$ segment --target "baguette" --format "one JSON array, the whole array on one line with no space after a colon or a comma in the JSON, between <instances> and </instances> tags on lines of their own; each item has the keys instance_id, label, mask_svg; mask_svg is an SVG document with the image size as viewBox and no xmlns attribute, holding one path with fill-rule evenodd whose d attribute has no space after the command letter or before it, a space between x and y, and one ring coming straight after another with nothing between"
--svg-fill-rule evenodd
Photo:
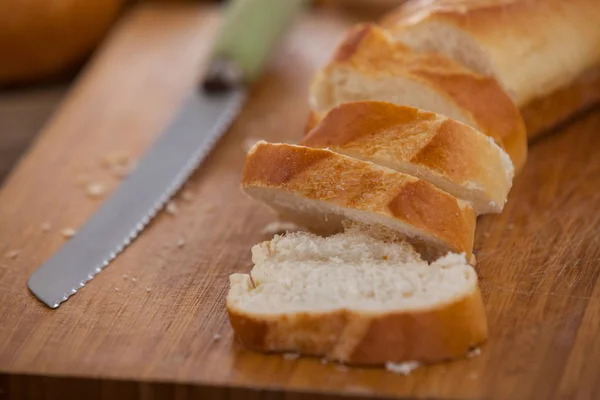
<instances>
[{"instance_id":1,"label":"baguette","mask_svg":"<svg viewBox=\"0 0 600 400\"><path fill-rule=\"evenodd\" d=\"M440 53L465 65L478 73L494 76L511 96L519 108L534 110L540 99L551 96L561 104L566 104L570 114L590 105L600 99L600 95L597 90L575 101L566 92L571 85L578 86L577 81L584 74L600 66L600 2L596 0L489 0L485 1L465 0L440 0L434 3L428 0L416 0L406 3L383 19L381 23L397 39L408 45L414 50ZM537 134L551 124L564 120L568 115L558 118L548 112L549 123L528 123L530 134Z\"/></svg>"},{"instance_id":2,"label":"baguette","mask_svg":"<svg viewBox=\"0 0 600 400\"><path fill-rule=\"evenodd\" d=\"M402 234L429 257L439 256L448 252L465 253L471 260L475 223L475 213L469 203L458 199L422 180L393 170L326 150L286 144L272 144L260 141L249 151L242 176L242 189L250 196L264 202L277 212L280 218L324 235L341 232L343 220L351 220Z\"/></svg>"},{"instance_id":3,"label":"baguette","mask_svg":"<svg viewBox=\"0 0 600 400\"><path fill-rule=\"evenodd\" d=\"M310 117L310 126L324 117L328 110L343 102L362 100L380 100L415 107L444 115L473 127L494 139L497 144L509 154L517 172L523 168L527 154L527 138L524 123L517 108L495 79L474 73L457 63L443 56L434 54L416 53L400 43L395 41L383 30L371 25L359 25L351 29L336 51L332 61L317 74L311 86L310 106L315 114Z\"/></svg>"},{"instance_id":4,"label":"baguette","mask_svg":"<svg viewBox=\"0 0 600 400\"><path fill-rule=\"evenodd\" d=\"M292 233L252 247L252 257L255 265L249 274L231 274L227 305L229 319L238 340L247 348L265 352L287 352L324 357L329 360L352 364L378 365L411 361L426 363L446 360L466 355L470 349L482 343L487 338L487 321L475 270L467 264L464 256L448 255L431 264L422 260L407 243L385 243L358 232L351 231L325 238L307 233Z\"/></svg>"},{"instance_id":5,"label":"baguette","mask_svg":"<svg viewBox=\"0 0 600 400\"><path fill-rule=\"evenodd\" d=\"M352 157L368 161L401 172L406 173L426 181L454 196L472 203L474 211L478 214L501 212L512 184L514 169L509 156L491 140L476 130L461 123L437 114L384 102L370 101L344 103L332 109L322 121L304 139L301 144L310 147L325 148Z\"/></svg>"}]
</instances>

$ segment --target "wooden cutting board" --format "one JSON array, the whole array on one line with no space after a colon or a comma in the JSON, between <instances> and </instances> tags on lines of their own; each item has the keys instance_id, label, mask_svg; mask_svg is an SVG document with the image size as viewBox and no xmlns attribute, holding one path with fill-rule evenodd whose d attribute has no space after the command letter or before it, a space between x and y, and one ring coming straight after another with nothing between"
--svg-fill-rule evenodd
<instances>
[{"instance_id":1,"label":"wooden cutting board","mask_svg":"<svg viewBox=\"0 0 600 400\"><path fill-rule=\"evenodd\" d=\"M28 293L25 284L28 275L66 241L60 230L79 227L101 203L88 197L79 180L102 183L111 191L120 182L101 165L105 155L123 151L135 161L169 121L202 65L219 17L213 10L196 6L146 6L125 17L73 88L68 97L0 192L0 373L0 395L50 399L83 398L193 398L209 394L219 398L314 398L314 392L330 398L341 395L480 399L599 398L600 330L600 156L600 112L596 111L533 144L526 171L517 178L504 214L479 219L475 249L492 334L479 356L419 369L405 377L379 369L348 369L309 358L288 361L277 355L262 355L244 351L234 342L224 305L229 273L250 270L250 246L268 237L260 232L273 218L267 210L240 194L239 181L247 144L255 140L298 141L307 113L307 89L313 71L326 60L347 23L330 15L304 16L284 41L237 121L187 186L192 199L175 199L180 211L175 215L162 214L114 263L57 310L49 310Z\"/></svg>"}]
</instances>

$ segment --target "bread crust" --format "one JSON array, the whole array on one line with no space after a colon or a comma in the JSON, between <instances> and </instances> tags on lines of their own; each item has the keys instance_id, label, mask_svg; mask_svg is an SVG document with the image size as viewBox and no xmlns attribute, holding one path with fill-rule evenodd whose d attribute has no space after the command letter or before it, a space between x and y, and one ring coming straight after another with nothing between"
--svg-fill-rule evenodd
<instances>
[{"instance_id":1,"label":"bread crust","mask_svg":"<svg viewBox=\"0 0 600 400\"><path fill-rule=\"evenodd\" d=\"M387 77L398 77L411 80L432 89L451 104L458 108L469 124L494 139L496 143L508 153L517 171L521 170L527 158L527 137L524 123L517 107L494 78L477 74L444 56L434 54L416 53L403 44L396 42L382 29L370 24L361 24L352 28L338 47L331 62L318 73L311 86L311 105L314 112L310 117L310 122L306 125L314 127L315 123L333 104L321 105L318 100L319 94L326 99L333 88L329 78L334 70L351 70L359 73L368 78ZM353 100L374 100L366 98Z\"/></svg>"},{"instance_id":2,"label":"bread crust","mask_svg":"<svg viewBox=\"0 0 600 400\"><path fill-rule=\"evenodd\" d=\"M527 128L529 138L531 139L542 135L548 132L553 128L568 121L579 114L600 105L600 63L589 70L581 74L576 81L566 87L561 88L549 95L541 98L536 99L520 108Z\"/></svg>"},{"instance_id":3,"label":"bread crust","mask_svg":"<svg viewBox=\"0 0 600 400\"><path fill-rule=\"evenodd\" d=\"M427 309L378 313L371 313L348 310L338 310L329 312L268 315L249 314L237 307L229 295L227 299L227 309L230 321L238 341L247 348L263 352L291 352L314 356L322 356L328 359L350 364L367 365L379 365L391 362L417 361L427 363L447 360L463 356L470 350L486 340L488 333L485 311L479 288L476 286L473 291L451 302Z\"/></svg>"},{"instance_id":4,"label":"bread crust","mask_svg":"<svg viewBox=\"0 0 600 400\"><path fill-rule=\"evenodd\" d=\"M438 114L385 102L373 101L360 101L342 104L332 109L327 115L300 143L309 147L324 148L416 176L437 186L456 197L471 201L477 214L501 212L512 184L513 168L505 153L484 135L471 127Z\"/></svg>"},{"instance_id":5,"label":"bread crust","mask_svg":"<svg viewBox=\"0 0 600 400\"><path fill-rule=\"evenodd\" d=\"M520 107L570 84L583 72L600 63L600 3L596 0L465 0L458 2L454 0L439 0L435 3L425 0L415 0L403 5L382 19L381 24L400 40L411 34L411 30L423 28L427 24L441 24L456 29L472 40L491 61L491 70L478 72L494 74ZM440 43L448 38L438 37Z\"/></svg>"},{"instance_id":6,"label":"bread crust","mask_svg":"<svg viewBox=\"0 0 600 400\"><path fill-rule=\"evenodd\" d=\"M443 253L449 251L467 254L468 260L472 253L475 224L475 214L469 203L458 199L417 178L327 150L284 144L272 144L259 141L248 154L242 176L241 188L252 197L257 197L257 191L281 192L299 198L318 202L333 209L356 210L393 224L401 224L413 230L415 240L431 243ZM305 226L314 231L319 231L321 226L331 229L330 233L341 230L341 219L332 210L332 218L316 222L309 219L300 209L281 214L284 218Z\"/></svg>"}]
</instances>

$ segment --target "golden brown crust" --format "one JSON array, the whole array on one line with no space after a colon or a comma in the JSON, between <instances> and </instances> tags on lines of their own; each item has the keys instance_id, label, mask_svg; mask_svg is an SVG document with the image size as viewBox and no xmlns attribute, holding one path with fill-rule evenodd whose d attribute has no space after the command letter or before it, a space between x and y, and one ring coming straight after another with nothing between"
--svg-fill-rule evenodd
<instances>
[{"instance_id":1,"label":"golden brown crust","mask_svg":"<svg viewBox=\"0 0 600 400\"><path fill-rule=\"evenodd\" d=\"M375 101L347 102L333 108L326 116L303 140L301 144L310 147L324 148L410 174L434 184L454 196L473 202L475 210L480 213L501 211L511 186L512 172L506 171L510 166L505 154L484 135L470 127L441 115L391 103Z\"/></svg>"},{"instance_id":2,"label":"golden brown crust","mask_svg":"<svg viewBox=\"0 0 600 400\"><path fill-rule=\"evenodd\" d=\"M554 127L567 121L578 114L594 107L600 104L600 63L598 65L585 72L574 82L570 85L560 89L547 96L534 100L520 108L526 125L529 138L534 138L548 132Z\"/></svg>"},{"instance_id":3,"label":"golden brown crust","mask_svg":"<svg viewBox=\"0 0 600 400\"><path fill-rule=\"evenodd\" d=\"M446 27L434 38L430 37L423 45L429 52L433 47L447 48L446 38L443 33L448 28L455 29L458 34L477 48L469 52L468 59L460 60L479 72L494 75L514 98L517 106L521 107L537 98L543 97L571 84L581 73L600 62L600 3L596 0L460 0L439 0L434 3L427 0L415 0L404 4L383 19L380 24L400 40L410 40L413 31L423 28L427 30L433 27ZM487 58L487 61L472 62L480 56ZM473 58L474 51L480 55ZM461 59L460 50L456 56Z\"/></svg>"},{"instance_id":4,"label":"golden brown crust","mask_svg":"<svg viewBox=\"0 0 600 400\"><path fill-rule=\"evenodd\" d=\"M228 300L227 307L230 321L238 339L243 345L253 350L265 352L291 352L322 357L350 364L367 365L380 365L389 362L417 361L427 363L446 360L463 356L472 348L484 342L487 337L487 323L481 293L477 287L473 292L450 303L424 310L388 312L377 314L348 310L339 310L323 313L300 313L288 315L264 316L259 315L249 316Z\"/></svg>"},{"instance_id":5,"label":"golden brown crust","mask_svg":"<svg viewBox=\"0 0 600 400\"><path fill-rule=\"evenodd\" d=\"M366 212L371 215L410 227L418 239L433 242L442 247L441 251L465 252L469 258L472 250L475 221L475 215L469 203L461 201L425 182L420 182L417 178L326 150L283 144L271 144L260 141L248 154L242 178L242 187L251 197L256 189L280 191L306 199L322 202L334 207ZM328 225L339 225L341 221L332 217ZM436 215L435 221L425 215Z\"/></svg>"},{"instance_id":6,"label":"golden brown crust","mask_svg":"<svg viewBox=\"0 0 600 400\"><path fill-rule=\"evenodd\" d=\"M337 69L352 69L368 77L381 77L396 76L412 80L434 89L437 93L459 109L470 124L492 138L509 154L517 171L521 169L525 162L527 154L526 131L521 115L509 96L505 93L496 80L490 77L476 74L448 58L434 54L416 53L398 42L394 42L380 29L372 25L358 25L350 30L345 39L340 45L332 62L323 69L313 84L312 92L328 93L328 88L318 87L320 85L328 86L330 82L327 76ZM327 111L316 109L317 113L311 116L311 127L320 112Z\"/></svg>"}]
</instances>

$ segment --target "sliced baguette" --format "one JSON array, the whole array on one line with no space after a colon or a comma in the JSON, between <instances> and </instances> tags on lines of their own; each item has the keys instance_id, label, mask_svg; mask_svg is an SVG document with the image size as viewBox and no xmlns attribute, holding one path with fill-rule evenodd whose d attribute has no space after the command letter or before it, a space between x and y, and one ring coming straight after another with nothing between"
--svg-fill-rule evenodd
<instances>
[{"instance_id":1,"label":"sliced baguette","mask_svg":"<svg viewBox=\"0 0 600 400\"><path fill-rule=\"evenodd\" d=\"M482 343L487 338L487 322L475 271L466 261L464 255L450 254L429 265L406 243L386 243L357 232L347 232L326 238L307 233L294 233L276 237L252 248L253 268L250 274L231 274L227 306L230 321L237 339L249 349L266 352L288 352L321 357L345 363L375 365L408 361L427 363L464 356L472 348Z\"/></svg>"},{"instance_id":2,"label":"sliced baguette","mask_svg":"<svg viewBox=\"0 0 600 400\"><path fill-rule=\"evenodd\" d=\"M263 201L278 213L281 219L293 222L314 232L326 235L342 231L342 220L355 221L400 233L417 245L430 258L449 252L466 253L471 258L475 225L475 214L470 204L454 197L426 182L412 176L326 150L286 144L272 144L260 141L248 153L242 177L242 189L253 198Z\"/></svg>"},{"instance_id":3,"label":"sliced baguette","mask_svg":"<svg viewBox=\"0 0 600 400\"><path fill-rule=\"evenodd\" d=\"M391 103L374 101L346 102L332 109L327 115L304 139L301 144L310 147L324 148L386 167L417 177L432 184L454 196L471 202L476 214L501 213L512 184L514 172L513 164L507 154L488 137L468 126L441 115Z\"/></svg>"},{"instance_id":4,"label":"sliced baguette","mask_svg":"<svg viewBox=\"0 0 600 400\"><path fill-rule=\"evenodd\" d=\"M315 115L310 116L309 127L322 118L333 107L344 102L363 100L380 100L415 107L444 115L473 127L494 139L510 156L517 172L524 166L527 154L526 131L519 110L494 78L476 74L457 63L441 55L417 53L393 39L387 32L372 25L358 25L350 30L338 48L331 62L316 75L311 85L310 105Z\"/></svg>"},{"instance_id":5,"label":"sliced baguette","mask_svg":"<svg viewBox=\"0 0 600 400\"><path fill-rule=\"evenodd\" d=\"M382 26L389 30L394 37L418 51L440 53L457 61L479 73L494 76L512 97L519 108L532 107L529 103L563 90L576 82L581 75L600 66L600 0L486 0L439 0L434 3L428 0L416 0L406 3L382 20ZM554 115L547 115L552 120Z\"/></svg>"}]
</instances>

